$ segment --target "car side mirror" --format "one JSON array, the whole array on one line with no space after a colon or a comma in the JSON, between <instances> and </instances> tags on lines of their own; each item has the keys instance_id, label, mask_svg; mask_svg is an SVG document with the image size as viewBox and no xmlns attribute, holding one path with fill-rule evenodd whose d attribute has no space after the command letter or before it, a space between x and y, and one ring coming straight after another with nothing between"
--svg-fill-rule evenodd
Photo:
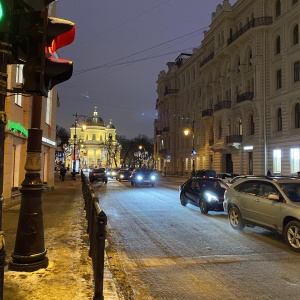
<instances>
[{"instance_id":1,"label":"car side mirror","mask_svg":"<svg viewBox=\"0 0 300 300\"><path fill-rule=\"evenodd\" d=\"M279 201L279 195L275 194L269 194L268 197L269 200L278 201Z\"/></svg>"}]
</instances>

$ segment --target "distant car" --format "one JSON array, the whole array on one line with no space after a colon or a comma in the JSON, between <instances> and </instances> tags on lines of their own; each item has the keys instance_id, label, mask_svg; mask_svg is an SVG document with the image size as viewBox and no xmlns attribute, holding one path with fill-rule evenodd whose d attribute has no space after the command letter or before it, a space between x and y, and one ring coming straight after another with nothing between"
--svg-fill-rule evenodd
<instances>
[{"instance_id":1,"label":"distant car","mask_svg":"<svg viewBox=\"0 0 300 300\"><path fill-rule=\"evenodd\" d=\"M217 174L215 170L206 170L202 169L204 170L196 170L194 175L192 176L199 177L212 178L216 178L217 176Z\"/></svg>"},{"instance_id":2,"label":"distant car","mask_svg":"<svg viewBox=\"0 0 300 300\"><path fill-rule=\"evenodd\" d=\"M118 172L120 169L121 168L113 168L112 170L111 168L110 177L112 178L116 177Z\"/></svg>"},{"instance_id":3,"label":"distant car","mask_svg":"<svg viewBox=\"0 0 300 300\"><path fill-rule=\"evenodd\" d=\"M95 181L101 181L105 183L107 183L107 176L105 170L105 168L100 168L96 169L92 169L89 174L89 180L92 184Z\"/></svg>"},{"instance_id":4,"label":"distant car","mask_svg":"<svg viewBox=\"0 0 300 300\"><path fill-rule=\"evenodd\" d=\"M106 169L106 173L107 177L110 177L111 173L112 170L110 169Z\"/></svg>"},{"instance_id":5,"label":"distant car","mask_svg":"<svg viewBox=\"0 0 300 300\"><path fill-rule=\"evenodd\" d=\"M116 176L116 180L120 181L125 180L130 180L131 173L132 172L127 169L120 169L117 174Z\"/></svg>"},{"instance_id":6,"label":"distant car","mask_svg":"<svg viewBox=\"0 0 300 300\"><path fill-rule=\"evenodd\" d=\"M151 169L143 168L136 168L138 169L134 169L130 177L131 186L146 185L152 185L152 187L154 187L156 183L157 177L152 171Z\"/></svg>"},{"instance_id":7,"label":"distant car","mask_svg":"<svg viewBox=\"0 0 300 300\"><path fill-rule=\"evenodd\" d=\"M290 248L296 252L300 252L300 180L282 177L282 178L273 179L266 176L261 177L240 178L225 191L224 210L228 211L229 222L232 227L237 230L241 230L246 226L253 227L258 226L272 230L283 235Z\"/></svg>"},{"instance_id":8,"label":"distant car","mask_svg":"<svg viewBox=\"0 0 300 300\"><path fill-rule=\"evenodd\" d=\"M225 182L220 179L216 178L210 178L192 177L179 186L180 199L181 205L185 206L189 203L199 207L201 212L205 214L212 210L219 211L223 211L224 193L228 186Z\"/></svg>"}]
</instances>

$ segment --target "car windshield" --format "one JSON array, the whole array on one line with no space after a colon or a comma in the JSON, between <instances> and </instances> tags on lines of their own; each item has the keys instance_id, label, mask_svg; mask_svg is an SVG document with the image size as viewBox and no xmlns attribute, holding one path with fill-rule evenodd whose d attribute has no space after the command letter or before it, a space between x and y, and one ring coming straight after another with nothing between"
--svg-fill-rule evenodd
<instances>
[{"instance_id":1,"label":"car windshield","mask_svg":"<svg viewBox=\"0 0 300 300\"><path fill-rule=\"evenodd\" d=\"M291 201L296 202L300 202L300 182L295 182L291 183L278 183L278 184L284 193Z\"/></svg>"},{"instance_id":2,"label":"car windshield","mask_svg":"<svg viewBox=\"0 0 300 300\"><path fill-rule=\"evenodd\" d=\"M93 169L92 172L95 173L105 173L105 169Z\"/></svg>"}]
</instances>

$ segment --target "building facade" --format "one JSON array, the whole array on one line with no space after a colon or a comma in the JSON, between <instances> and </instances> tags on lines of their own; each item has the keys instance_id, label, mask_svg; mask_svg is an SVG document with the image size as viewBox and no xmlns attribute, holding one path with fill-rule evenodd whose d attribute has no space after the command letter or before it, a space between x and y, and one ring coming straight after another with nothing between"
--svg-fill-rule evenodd
<instances>
[{"instance_id":1,"label":"building facade","mask_svg":"<svg viewBox=\"0 0 300 300\"><path fill-rule=\"evenodd\" d=\"M67 157L66 164L70 169L73 166L74 158L79 168L98 168L96 167L112 168L120 166L120 153L121 147L116 138L116 129L112 122L105 126L103 119L98 116L98 112L95 110L92 117L81 116L77 116L77 119L70 129L70 137L69 144L72 149L70 150L71 155Z\"/></svg>"},{"instance_id":2,"label":"building facade","mask_svg":"<svg viewBox=\"0 0 300 300\"><path fill-rule=\"evenodd\" d=\"M167 71L161 71L158 76L156 108L159 116L154 123L155 156L159 170L165 169L168 174L190 174L192 169L214 169L218 172L233 172L243 174L266 174L267 170L278 175L296 175L300 168L300 59L299 27L300 23L300 0L239 0L233 5L224 0L212 14L212 20L209 30L204 32L204 37L199 47L189 54L182 52L174 62L167 63ZM191 134L186 137L183 133L185 127L190 127Z\"/></svg>"}]
</instances>

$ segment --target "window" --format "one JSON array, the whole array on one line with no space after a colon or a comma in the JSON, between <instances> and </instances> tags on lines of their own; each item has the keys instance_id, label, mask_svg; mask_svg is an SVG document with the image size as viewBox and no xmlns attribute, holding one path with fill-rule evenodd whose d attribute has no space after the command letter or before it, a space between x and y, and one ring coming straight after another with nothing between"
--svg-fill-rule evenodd
<instances>
[{"instance_id":1,"label":"window","mask_svg":"<svg viewBox=\"0 0 300 300\"><path fill-rule=\"evenodd\" d=\"M221 139L222 137L222 125L220 120L219 124L219 128L218 133L219 133L218 138Z\"/></svg>"},{"instance_id":2,"label":"window","mask_svg":"<svg viewBox=\"0 0 300 300\"><path fill-rule=\"evenodd\" d=\"M300 128L300 106L298 102L295 106L295 128Z\"/></svg>"},{"instance_id":3,"label":"window","mask_svg":"<svg viewBox=\"0 0 300 300\"><path fill-rule=\"evenodd\" d=\"M298 44L299 40L298 28L298 24L294 26L293 33L293 45L294 45Z\"/></svg>"},{"instance_id":4,"label":"window","mask_svg":"<svg viewBox=\"0 0 300 300\"><path fill-rule=\"evenodd\" d=\"M250 127L250 133L249 131L250 135L254 135L255 131L255 129L253 116L251 113L250 120L250 125L249 123Z\"/></svg>"},{"instance_id":5,"label":"window","mask_svg":"<svg viewBox=\"0 0 300 300\"><path fill-rule=\"evenodd\" d=\"M298 61L294 63L294 82L298 82L300 79L300 62Z\"/></svg>"},{"instance_id":6,"label":"window","mask_svg":"<svg viewBox=\"0 0 300 300\"><path fill-rule=\"evenodd\" d=\"M241 135L242 135L242 122L240 117L238 120L238 134Z\"/></svg>"},{"instance_id":7,"label":"window","mask_svg":"<svg viewBox=\"0 0 300 300\"><path fill-rule=\"evenodd\" d=\"M273 172L276 173L281 173L281 150L279 149L274 149L273 152Z\"/></svg>"},{"instance_id":8,"label":"window","mask_svg":"<svg viewBox=\"0 0 300 300\"><path fill-rule=\"evenodd\" d=\"M48 96L46 100L46 113L45 120L46 124L51 125L51 94L53 93L49 92L48 91Z\"/></svg>"},{"instance_id":9,"label":"window","mask_svg":"<svg viewBox=\"0 0 300 300\"><path fill-rule=\"evenodd\" d=\"M276 88L279 89L282 87L281 71L281 70L282 69L280 69L276 71Z\"/></svg>"},{"instance_id":10,"label":"window","mask_svg":"<svg viewBox=\"0 0 300 300\"><path fill-rule=\"evenodd\" d=\"M297 2L298 4L298 0L292 0L292 5L296 4Z\"/></svg>"},{"instance_id":11,"label":"window","mask_svg":"<svg viewBox=\"0 0 300 300\"><path fill-rule=\"evenodd\" d=\"M23 82L23 66L25 66L21 64L17 64L16 67L16 83L18 84L22 84ZM15 104L18 104L16 105L22 106L22 94L16 94L14 98L15 98Z\"/></svg>"},{"instance_id":12,"label":"window","mask_svg":"<svg viewBox=\"0 0 300 300\"><path fill-rule=\"evenodd\" d=\"M299 161L300 153L300 149L298 148L291 148L290 151L290 159L291 173L297 173L300 169L300 163L299 165L300 159Z\"/></svg>"},{"instance_id":13,"label":"window","mask_svg":"<svg viewBox=\"0 0 300 300\"><path fill-rule=\"evenodd\" d=\"M280 36L278 36L276 40L275 49L275 55L281 54L280 53L281 49L281 45Z\"/></svg>"},{"instance_id":14,"label":"window","mask_svg":"<svg viewBox=\"0 0 300 300\"><path fill-rule=\"evenodd\" d=\"M281 15L281 1L279 0L277 0L275 10L275 16L278 17Z\"/></svg>"},{"instance_id":15,"label":"window","mask_svg":"<svg viewBox=\"0 0 300 300\"><path fill-rule=\"evenodd\" d=\"M277 111L277 131L280 132L282 131L282 112L280 107Z\"/></svg>"},{"instance_id":16,"label":"window","mask_svg":"<svg viewBox=\"0 0 300 300\"><path fill-rule=\"evenodd\" d=\"M96 134L93 134L92 136L92 140L95 141L96 141Z\"/></svg>"}]
</instances>

